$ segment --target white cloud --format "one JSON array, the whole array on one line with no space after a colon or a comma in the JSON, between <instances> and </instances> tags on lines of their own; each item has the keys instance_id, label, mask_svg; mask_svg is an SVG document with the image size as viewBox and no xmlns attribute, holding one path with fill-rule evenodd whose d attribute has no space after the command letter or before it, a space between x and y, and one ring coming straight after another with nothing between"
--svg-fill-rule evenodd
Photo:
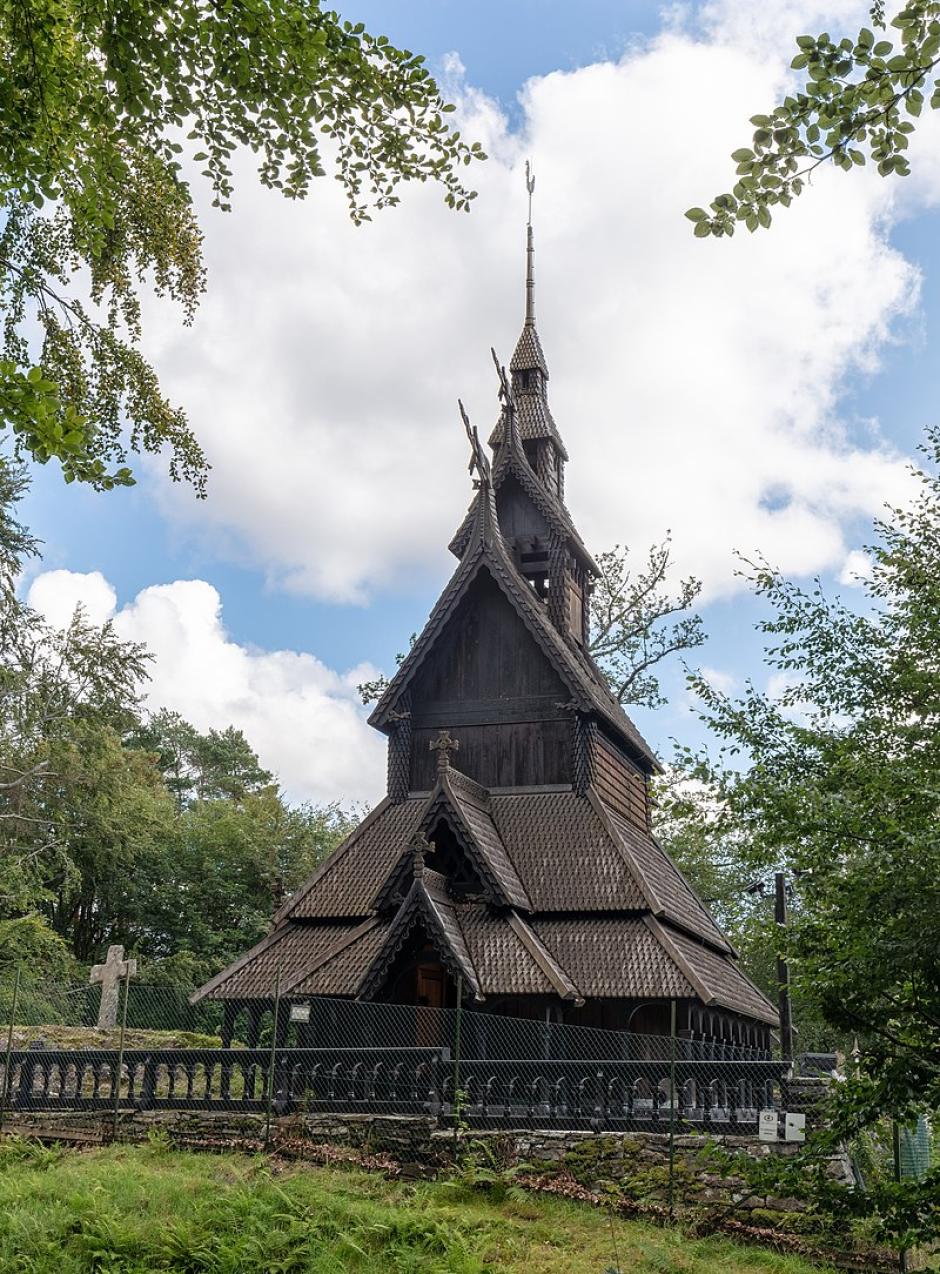
<instances>
[{"instance_id":1,"label":"white cloud","mask_svg":"<svg viewBox=\"0 0 940 1274\"><path fill-rule=\"evenodd\" d=\"M843 563L839 576L839 583L845 586L858 586L863 582L871 578L872 572L872 565L870 557L864 552L860 550L852 550L847 555Z\"/></svg>"},{"instance_id":2,"label":"white cloud","mask_svg":"<svg viewBox=\"0 0 940 1274\"><path fill-rule=\"evenodd\" d=\"M85 605L90 617L99 623L113 617L116 631L125 639L144 642L155 657L145 695L150 708L166 707L179 712L201 731L233 724L243 730L265 765L276 773L291 800L375 802L384 790L384 747L380 736L366 726L355 685L375 672L363 666L339 674L311 655L289 651L267 651L240 646L228 637L223 626L221 600L215 588L199 579L144 588L131 603L117 610L115 591L99 573L82 574L57 569L38 575L31 585L27 601L56 625L67 624L78 601Z\"/></svg>"},{"instance_id":3,"label":"white cloud","mask_svg":"<svg viewBox=\"0 0 940 1274\"><path fill-rule=\"evenodd\" d=\"M887 241L896 187L870 172L819 172L814 187L766 233L723 241L695 241L681 213L729 184L729 152L748 138L748 116L778 100L794 33L825 21L817 5L762 6L729 0L708 7L703 29L677 25L622 59L532 80L523 91L524 130L514 136L496 105L468 89L463 99L463 132L481 139L492 158L471 172L481 194L469 218L448 212L430 187L406 191L403 204L359 230L348 224L340 191L326 181L301 205L260 189L245 162L233 215L205 214L210 291L193 329L153 311L164 384L185 407L214 464L208 503L162 487L171 515L230 555L260 565L279 586L330 598L360 599L428 570L441 577L449 569L444 547L470 495L454 400L460 393L484 430L496 411L487 349L492 342L508 358L522 316L523 158L531 154L537 174L536 208L540 329L551 366L553 409L570 450L569 503L590 544L649 543L671 526L678 566L704 578L706 600L738 590L732 550L759 551L789 574L838 569L847 552L843 526L902 498L907 480L902 459L868 430L857 440L837 413L845 376L875 367L894 320L917 306L919 274ZM827 5L834 31L864 11L840 2Z\"/></svg>"},{"instance_id":4,"label":"white cloud","mask_svg":"<svg viewBox=\"0 0 940 1274\"><path fill-rule=\"evenodd\" d=\"M42 572L33 579L27 594L27 604L42 615L54 626L64 628L68 626L78 605L82 606L88 619L94 624L101 625L113 616L117 599L114 589L100 572L78 573L60 569Z\"/></svg>"},{"instance_id":5,"label":"white cloud","mask_svg":"<svg viewBox=\"0 0 940 1274\"><path fill-rule=\"evenodd\" d=\"M714 689L726 695L730 694L735 688L737 684L737 678L729 672L704 666L698 670L702 678Z\"/></svg>"}]
</instances>

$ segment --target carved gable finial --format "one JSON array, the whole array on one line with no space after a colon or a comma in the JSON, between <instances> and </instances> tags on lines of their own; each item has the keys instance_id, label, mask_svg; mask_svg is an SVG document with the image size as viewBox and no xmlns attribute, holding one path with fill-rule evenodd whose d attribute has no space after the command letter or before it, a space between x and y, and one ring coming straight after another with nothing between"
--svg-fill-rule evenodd
<instances>
[{"instance_id":1,"label":"carved gable finial","mask_svg":"<svg viewBox=\"0 0 940 1274\"><path fill-rule=\"evenodd\" d=\"M429 750L437 752L437 765L438 773L442 773L450 767L451 761L451 753L459 750L460 745L459 740L453 739L446 729L441 731L437 738L429 742Z\"/></svg>"},{"instance_id":2,"label":"carved gable finial","mask_svg":"<svg viewBox=\"0 0 940 1274\"><path fill-rule=\"evenodd\" d=\"M426 858L435 851L435 844L419 831L414 834L410 844L413 857L413 870L415 879L418 880L422 878L425 872Z\"/></svg>"},{"instance_id":3,"label":"carved gable finial","mask_svg":"<svg viewBox=\"0 0 940 1274\"><path fill-rule=\"evenodd\" d=\"M471 475L478 474L473 484L478 488L491 489L491 471L490 464L479 438L477 429L471 423L461 399L458 398L458 405L461 417L471 448L471 457L468 468Z\"/></svg>"}]
</instances>

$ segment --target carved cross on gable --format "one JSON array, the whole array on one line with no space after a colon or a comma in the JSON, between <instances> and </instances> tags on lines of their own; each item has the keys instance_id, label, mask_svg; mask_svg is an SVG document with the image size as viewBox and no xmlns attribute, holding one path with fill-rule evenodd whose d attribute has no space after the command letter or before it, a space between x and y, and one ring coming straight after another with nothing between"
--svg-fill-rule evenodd
<instances>
[{"instance_id":1,"label":"carved cross on gable","mask_svg":"<svg viewBox=\"0 0 940 1274\"><path fill-rule=\"evenodd\" d=\"M413 867L415 879L420 879L424 874L427 856L434 853L435 849L434 842L428 840L422 832L415 832L410 845L413 857Z\"/></svg>"},{"instance_id":2,"label":"carved cross on gable","mask_svg":"<svg viewBox=\"0 0 940 1274\"><path fill-rule=\"evenodd\" d=\"M90 984L101 984L101 995L97 1025L99 1029L113 1029L117 1024L119 986L122 979L137 975L137 961L133 959L124 960L124 948L120 945L113 945L108 948L106 963L93 966L90 973Z\"/></svg>"},{"instance_id":3,"label":"carved cross on gable","mask_svg":"<svg viewBox=\"0 0 940 1274\"><path fill-rule=\"evenodd\" d=\"M440 774L449 768L451 763L451 753L458 751L460 746L459 741L452 738L446 729L441 731L437 738L429 742L429 750L437 752L437 769Z\"/></svg>"}]
</instances>

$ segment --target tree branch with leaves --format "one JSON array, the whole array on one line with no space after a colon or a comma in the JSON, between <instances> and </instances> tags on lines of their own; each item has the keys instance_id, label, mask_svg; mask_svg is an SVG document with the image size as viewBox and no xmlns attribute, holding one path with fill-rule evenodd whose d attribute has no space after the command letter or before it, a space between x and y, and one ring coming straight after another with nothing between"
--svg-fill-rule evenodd
<instances>
[{"instance_id":1,"label":"tree branch with leaves","mask_svg":"<svg viewBox=\"0 0 940 1274\"><path fill-rule=\"evenodd\" d=\"M940 110L940 4L935 0L910 0L890 22L891 39L882 2L871 8L872 29L864 26L856 35L834 38L828 33L798 36L792 70L806 72L806 80L769 113L752 116L752 143L733 152L737 179L731 191L717 195L707 209L696 207L687 211L697 237L730 236L741 222L751 231L770 226L774 206L788 207L804 191L816 170L827 163L848 171L872 161L881 175L909 175L908 142L925 105Z\"/></svg>"},{"instance_id":2,"label":"tree branch with leaves","mask_svg":"<svg viewBox=\"0 0 940 1274\"><path fill-rule=\"evenodd\" d=\"M474 193L463 182L464 167L486 156L446 122L454 106L444 101L423 59L310 0L161 0L156 5L127 0L117 7L102 0L0 0L0 278L0 425L10 431L21 454L61 463L65 477L105 488L133 482L127 452L169 452L170 474L204 492L208 463L181 410L169 402L142 350L141 299L146 289L180 303L184 322L191 321L205 284L201 231L195 214L190 173L201 172L219 209L232 205L234 155L246 150L257 156L260 181L290 199L305 198L315 180L331 172L344 188L353 222L367 222L373 210L396 205L403 181L437 182L454 209L469 209Z\"/></svg>"},{"instance_id":3,"label":"tree branch with leaves","mask_svg":"<svg viewBox=\"0 0 940 1274\"><path fill-rule=\"evenodd\" d=\"M700 615L690 611L701 592L701 582L690 575L673 589L668 581L673 564L671 542L668 534L662 542L651 546L643 566L634 570L628 548L616 545L596 558L601 572L591 596L590 649L620 704L656 708L665 704L658 673L661 665L673 655L698 647L706 640Z\"/></svg>"}]
</instances>

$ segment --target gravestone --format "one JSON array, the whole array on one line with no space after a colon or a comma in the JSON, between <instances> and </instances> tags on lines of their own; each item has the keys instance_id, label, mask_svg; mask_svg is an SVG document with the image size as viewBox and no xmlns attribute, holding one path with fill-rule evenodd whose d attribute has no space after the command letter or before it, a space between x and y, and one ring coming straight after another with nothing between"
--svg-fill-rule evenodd
<instances>
[{"instance_id":1,"label":"gravestone","mask_svg":"<svg viewBox=\"0 0 940 1274\"><path fill-rule=\"evenodd\" d=\"M117 1024L120 982L123 978L137 975L137 961L133 959L124 960L124 948L120 945L109 946L105 963L93 966L90 975L90 983L101 985L101 995L97 1025L98 1029L113 1029Z\"/></svg>"}]
</instances>

